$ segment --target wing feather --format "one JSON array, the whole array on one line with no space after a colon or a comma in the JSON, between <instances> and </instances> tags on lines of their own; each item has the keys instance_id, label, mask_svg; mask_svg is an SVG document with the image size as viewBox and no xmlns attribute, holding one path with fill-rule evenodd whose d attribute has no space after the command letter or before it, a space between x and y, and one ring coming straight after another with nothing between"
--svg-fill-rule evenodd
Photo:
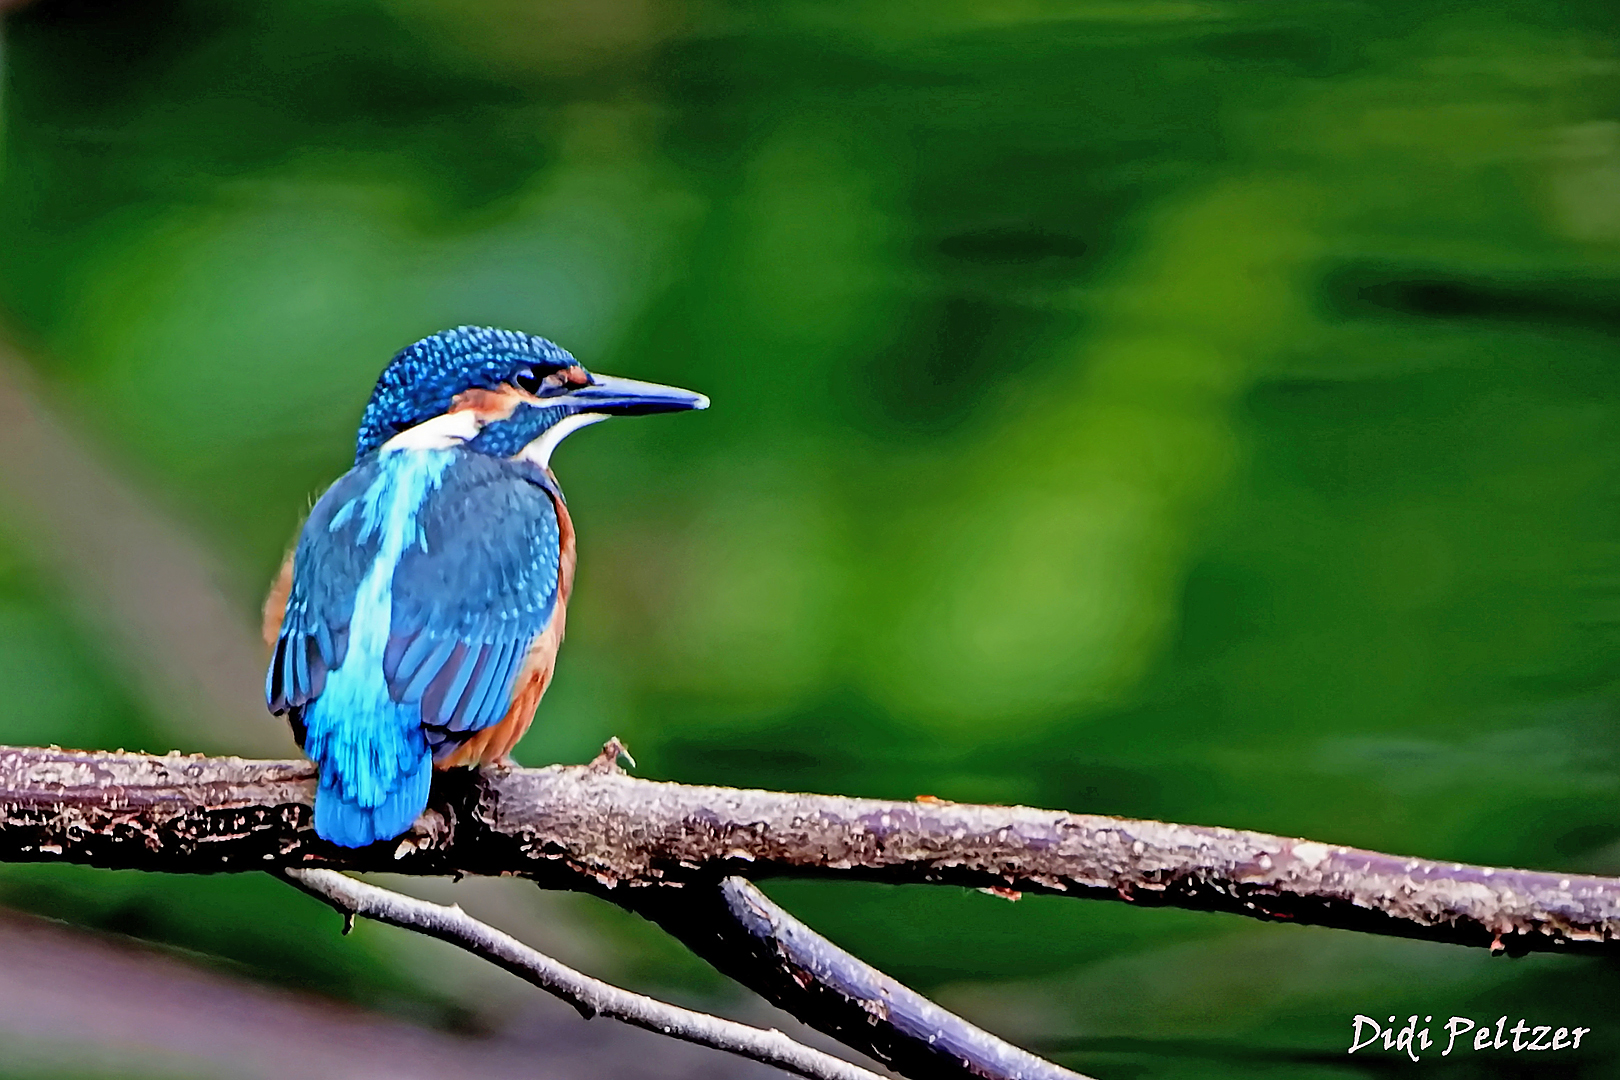
<instances>
[{"instance_id":1,"label":"wing feather","mask_svg":"<svg viewBox=\"0 0 1620 1080\"><path fill-rule=\"evenodd\" d=\"M372 481L376 470L374 461L355 468L330 487L311 511L292 561L292 573L266 682L267 705L274 714L290 713L296 732L302 728L298 713L324 690L327 673L341 666L345 657L356 589L377 552L376 539L362 536L343 511Z\"/></svg>"},{"instance_id":2,"label":"wing feather","mask_svg":"<svg viewBox=\"0 0 1620 1080\"><path fill-rule=\"evenodd\" d=\"M483 719L486 700L494 689L504 690L515 677L515 671L509 669L509 657L517 643L507 642L487 651L457 707L449 717L447 726L453 731L470 731L486 726L489 721Z\"/></svg>"},{"instance_id":3,"label":"wing feather","mask_svg":"<svg viewBox=\"0 0 1620 1080\"><path fill-rule=\"evenodd\" d=\"M447 725L451 731L472 731L481 729L494 721L494 714L508 704L498 690L508 685L514 677L514 664L521 642L509 641L502 645L498 651L486 654L476 680L463 697L459 706Z\"/></svg>"},{"instance_id":4,"label":"wing feather","mask_svg":"<svg viewBox=\"0 0 1620 1080\"><path fill-rule=\"evenodd\" d=\"M419 633L406 651L407 660L419 654L422 658L409 666L402 661L400 674L389 680L390 691L400 702L413 703L422 702L432 682L438 677L459 643L453 639L436 639L425 633Z\"/></svg>"},{"instance_id":5,"label":"wing feather","mask_svg":"<svg viewBox=\"0 0 1620 1080\"><path fill-rule=\"evenodd\" d=\"M447 744L463 742L470 734L499 721L505 713L528 647L550 622L556 606L560 560L560 531L553 499L526 465L468 452L446 476L420 514L421 542L405 553L393 577L392 636L404 640L397 672L387 675L390 691L400 701L420 701L422 724Z\"/></svg>"},{"instance_id":6,"label":"wing feather","mask_svg":"<svg viewBox=\"0 0 1620 1080\"><path fill-rule=\"evenodd\" d=\"M401 556L392 576L389 637L381 659L387 693L396 703L415 706L436 756L504 717L530 644L549 626L557 604L561 533L553 498L531 466L470 452L459 454L415 514L418 538ZM302 710L322 692L328 674L344 663L356 591L375 561L379 545L355 503L376 476L375 459L369 459L332 486L313 509L294 559L293 580L265 687L272 712L289 712L297 730Z\"/></svg>"}]
</instances>

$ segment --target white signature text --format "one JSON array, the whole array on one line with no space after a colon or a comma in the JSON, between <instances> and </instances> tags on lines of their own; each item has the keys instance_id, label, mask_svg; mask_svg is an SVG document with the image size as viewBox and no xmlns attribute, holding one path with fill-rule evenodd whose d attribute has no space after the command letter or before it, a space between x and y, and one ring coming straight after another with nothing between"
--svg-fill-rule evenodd
<instances>
[{"instance_id":1,"label":"white signature text","mask_svg":"<svg viewBox=\"0 0 1620 1080\"><path fill-rule=\"evenodd\" d=\"M1583 1037L1591 1032L1591 1028L1528 1024L1522 1017L1509 1028L1506 1015L1493 1022L1478 1023L1466 1017L1451 1016L1433 1039L1430 1033L1433 1016L1425 1016L1421 1027L1416 1015L1409 1016L1402 1027L1392 1015L1384 1025L1369 1016L1358 1014L1353 1019L1352 1043L1347 1053L1373 1048L1404 1052L1415 1062L1420 1060L1421 1053L1444 1042L1440 1057L1451 1055L1453 1049L1531 1051L1553 1051L1579 1049Z\"/></svg>"}]
</instances>

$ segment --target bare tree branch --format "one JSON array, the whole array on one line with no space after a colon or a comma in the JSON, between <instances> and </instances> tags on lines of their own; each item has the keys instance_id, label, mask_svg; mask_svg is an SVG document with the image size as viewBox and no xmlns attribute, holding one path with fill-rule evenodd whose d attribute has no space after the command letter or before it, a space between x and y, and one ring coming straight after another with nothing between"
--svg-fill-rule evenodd
<instances>
[{"instance_id":1,"label":"bare tree branch","mask_svg":"<svg viewBox=\"0 0 1620 1080\"><path fill-rule=\"evenodd\" d=\"M1241 914L1520 952L1560 950L1614 955L1620 932L1620 881L1609 878L1441 863L1259 833L1031 809L923 801L908 803L641 781L598 765L447 773L437 778L431 808L407 838L354 853L319 842L309 827L314 774L309 763L0 748L0 861L70 861L112 867L198 873L315 865L421 874L518 874L552 887L620 899L622 890L662 884L715 883L727 876L815 875L1038 892Z\"/></svg>"},{"instance_id":2,"label":"bare tree branch","mask_svg":"<svg viewBox=\"0 0 1620 1080\"><path fill-rule=\"evenodd\" d=\"M356 915L426 934L468 950L573 1005L587 1019L600 1015L689 1042L718 1049L778 1067L811 1080L882 1080L876 1073L797 1042L777 1030L765 1030L655 1000L594 979L465 914L458 906L441 906L362 882L330 870L289 868L279 873L286 881L351 918Z\"/></svg>"},{"instance_id":3,"label":"bare tree branch","mask_svg":"<svg viewBox=\"0 0 1620 1080\"><path fill-rule=\"evenodd\" d=\"M742 878L731 877L712 887L636 890L626 896L627 905L664 928L721 971L754 990L795 1017L886 1064L903 1075L958 1080L990 1077L1011 1080L1085 1080L1078 1074L1036 1056L956 1016L821 937Z\"/></svg>"}]
</instances>

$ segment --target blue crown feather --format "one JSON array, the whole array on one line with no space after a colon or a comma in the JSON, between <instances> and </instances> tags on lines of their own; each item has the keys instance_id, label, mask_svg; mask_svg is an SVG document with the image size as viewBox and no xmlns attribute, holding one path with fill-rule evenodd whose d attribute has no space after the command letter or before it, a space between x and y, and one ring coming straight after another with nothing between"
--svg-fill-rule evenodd
<instances>
[{"instance_id":1,"label":"blue crown feather","mask_svg":"<svg viewBox=\"0 0 1620 1080\"><path fill-rule=\"evenodd\" d=\"M362 415L357 437L356 462L371 453L395 435L423 419L447 412L455 396L471 386L493 386L509 377L514 368L526 361L545 371L577 364L570 352L542 337L490 327L462 326L419 340L396 354L380 376Z\"/></svg>"}]
</instances>

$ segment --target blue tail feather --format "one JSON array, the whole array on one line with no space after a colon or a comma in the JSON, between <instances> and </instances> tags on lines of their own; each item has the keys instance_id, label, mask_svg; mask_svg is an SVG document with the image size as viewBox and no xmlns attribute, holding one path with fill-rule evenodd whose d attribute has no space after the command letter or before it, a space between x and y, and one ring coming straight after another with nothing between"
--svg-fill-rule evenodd
<instances>
[{"instance_id":1,"label":"blue tail feather","mask_svg":"<svg viewBox=\"0 0 1620 1080\"><path fill-rule=\"evenodd\" d=\"M342 847L361 847L403 834L427 806L432 772L432 756L413 709L384 699L380 702L357 700L344 693L319 698L307 713L308 731L303 749L319 767L320 778L315 803L315 828L318 836ZM344 691L346 682L341 668L333 681Z\"/></svg>"},{"instance_id":2,"label":"blue tail feather","mask_svg":"<svg viewBox=\"0 0 1620 1080\"><path fill-rule=\"evenodd\" d=\"M374 806L364 806L345 790L338 778L328 779L335 771L323 768L315 802L315 831L320 837L341 847L356 848L399 836L408 830L426 807L432 775L431 758L424 746L421 761L416 769L397 778L398 786Z\"/></svg>"}]
</instances>

